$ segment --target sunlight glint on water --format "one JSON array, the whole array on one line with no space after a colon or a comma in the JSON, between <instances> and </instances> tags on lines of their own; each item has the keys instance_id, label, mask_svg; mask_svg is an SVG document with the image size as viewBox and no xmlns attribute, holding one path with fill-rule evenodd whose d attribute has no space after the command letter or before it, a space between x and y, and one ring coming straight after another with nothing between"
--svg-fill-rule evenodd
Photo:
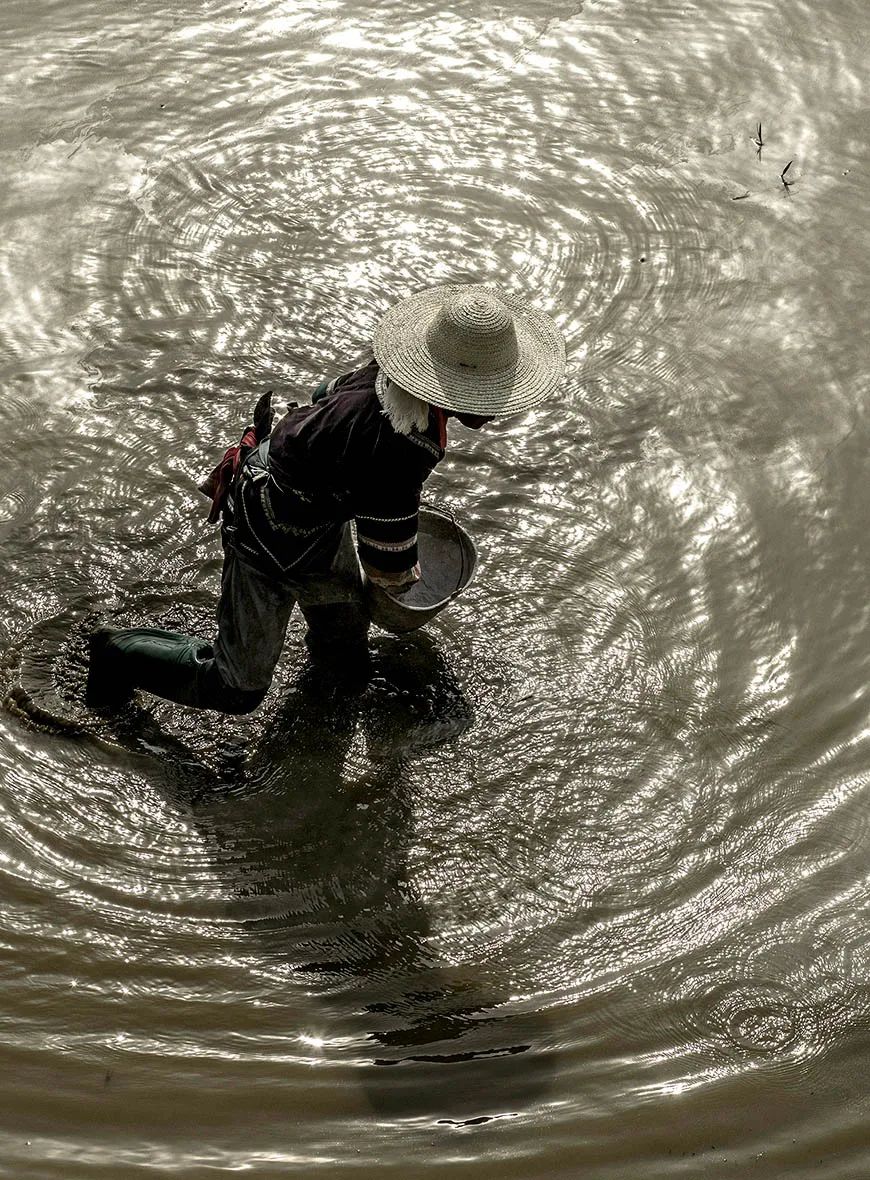
<instances>
[{"instance_id":1,"label":"sunlight glint on water","mask_svg":"<svg viewBox=\"0 0 870 1180\"><path fill-rule=\"evenodd\" d=\"M210 1174L406 1176L615 1180L685 1176L855 1180L870 1170L863 1104L870 971L868 889L867 328L864 71L870 16L856 0L828 5L607 3L322 5L276 0L149 0L111 12L89 0L40 0L0 12L4 96L0 348L7 459L0 481L4 701L0 730L4 1110L1 1159L15 1180ZM569 376L559 399L477 436L455 426L449 454L426 490L456 508L484 555L475 585L428 629L430 645L378 641L383 676L358 714L315 715L302 687L301 623L294 621L275 690L254 718L203 717L147 698L124 724L86 714L81 702L85 629L93 615L210 633L221 557L194 486L237 433L263 389L294 401L359 354L379 317L401 295L447 280L503 283L555 314L569 342Z\"/></svg>"}]
</instances>

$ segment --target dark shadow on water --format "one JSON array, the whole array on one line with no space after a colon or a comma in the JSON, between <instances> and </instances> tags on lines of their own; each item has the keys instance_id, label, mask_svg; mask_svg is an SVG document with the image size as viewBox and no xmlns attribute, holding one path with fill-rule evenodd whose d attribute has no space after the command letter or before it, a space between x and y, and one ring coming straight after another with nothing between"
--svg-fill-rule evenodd
<instances>
[{"instance_id":1,"label":"dark shadow on water","mask_svg":"<svg viewBox=\"0 0 870 1180\"><path fill-rule=\"evenodd\" d=\"M148 708L135 707L117 719L113 739L141 755L143 748L156 754L148 781L199 830L211 866L231 897L230 914L259 943L265 969L299 982L300 998L315 1000L327 1039L341 1037L372 1107L382 1115L424 1117L462 1125L520 1113L544 1099L551 1073L544 1015L508 1012L509 982L466 966L455 968L441 961L434 946L432 922L407 862L419 836L415 824L415 762L471 727L472 711L441 653L427 636L383 639L375 645L375 679L362 695L332 691L308 671L298 675L265 730L252 745L240 742L218 768L199 760L191 740L190 711L183 741Z\"/></svg>"},{"instance_id":2,"label":"dark shadow on water","mask_svg":"<svg viewBox=\"0 0 870 1180\"><path fill-rule=\"evenodd\" d=\"M360 1075L372 1105L383 1114L478 1118L523 1109L541 1096L544 1058L534 1053L530 1029L497 1012L508 996L498 982L440 962L432 943L432 922L409 871L409 852L415 842L414 758L470 728L472 711L439 651L425 636L380 643L374 685L356 698L325 691L314 677L301 676L251 759L247 772L257 789L199 807L199 823L217 857L233 875L234 913L272 961L289 965L336 1023L351 1028Z\"/></svg>"}]
</instances>

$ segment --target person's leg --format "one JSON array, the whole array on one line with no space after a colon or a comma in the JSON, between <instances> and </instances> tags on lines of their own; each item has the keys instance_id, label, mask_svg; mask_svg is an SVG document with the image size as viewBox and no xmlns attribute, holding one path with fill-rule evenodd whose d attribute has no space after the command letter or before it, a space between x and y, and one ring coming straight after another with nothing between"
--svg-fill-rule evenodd
<instances>
[{"instance_id":1,"label":"person's leg","mask_svg":"<svg viewBox=\"0 0 870 1180\"><path fill-rule=\"evenodd\" d=\"M214 645L214 674L218 681L241 699L256 699L253 709L261 701L269 687L283 648L287 626L296 600L295 587L260 572L228 548L225 554L221 594L217 615L218 632Z\"/></svg>"},{"instance_id":2,"label":"person's leg","mask_svg":"<svg viewBox=\"0 0 870 1180\"><path fill-rule=\"evenodd\" d=\"M314 667L332 680L351 686L364 684L370 676L370 655L368 646L369 616L365 603L359 565L349 523L343 527L331 565L324 573L311 576L297 586L297 600L308 625L305 641Z\"/></svg>"},{"instance_id":3,"label":"person's leg","mask_svg":"<svg viewBox=\"0 0 870 1180\"><path fill-rule=\"evenodd\" d=\"M186 635L152 628L100 631L93 636L87 698L93 704L107 706L125 700L135 687L184 705L238 714L250 712L260 704L267 691L283 645L285 629L295 601L292 590L253 569L226 550L217 616L218 633L214 646Z\"/></svg>"}]
</instances>

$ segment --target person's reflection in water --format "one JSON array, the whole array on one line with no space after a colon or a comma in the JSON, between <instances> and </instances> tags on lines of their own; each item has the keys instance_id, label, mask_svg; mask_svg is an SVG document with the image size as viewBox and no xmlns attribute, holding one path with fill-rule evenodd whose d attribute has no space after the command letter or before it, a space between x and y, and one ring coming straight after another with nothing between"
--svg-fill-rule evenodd
<instances>
[{"instance_id":1,"label":"person's reflection in water","mask_svg":"<svg viewBox=\"0 0 870 1180\"><path fill-rule=\"evenodd\" d=\"M525 1020L498 1015L495 1006L507 1000L506 986L450 970L432 951L430 918L409 877L407 855L414 840L412 756L469 728L471 710L435 646L425 636L408 639L383 641L375 653L376 673L372 686L361 696L337 695L303 674L248 766L247 787L197 802L192 817L209 841L221 879L229 879L236 897L232 913L261 941L270 964L290 967L304 977L306 991L322 1003L330 1028L371 1047L359 1068L371 1104L381 1112L476 1120L525 1108L541 1096L546 1077L545 1056L530 1051L540 1038Z\"/></svg>"}]
</instances>

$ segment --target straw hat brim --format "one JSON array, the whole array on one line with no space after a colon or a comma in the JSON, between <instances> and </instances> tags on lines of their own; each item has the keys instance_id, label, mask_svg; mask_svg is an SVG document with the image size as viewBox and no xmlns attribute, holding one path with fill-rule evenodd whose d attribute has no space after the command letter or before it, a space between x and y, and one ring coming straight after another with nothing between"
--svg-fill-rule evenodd
<instances>
[{"instance_id":1,"label":"straw hat brim","mask_svg":"<svg viewBox=\"0 0 870 1180\"><path fill-rule=\"evenodd\" d=\"M478 288L500 300L513 316L518 349L517 361L502 372L476 373L440 363L433 358L427 346L427 332L447 299L469 289L459 285L444 285L417 293L397 303L380 320L373 335L373 351L379 366L389 377L408 392L436 406L459 412L495 417L511 415L531 408L545 400L560 384L566 368L565 346L561 332L549 315L531 307L521 298L492 287Z\"/></svg>"}]
</instances>

